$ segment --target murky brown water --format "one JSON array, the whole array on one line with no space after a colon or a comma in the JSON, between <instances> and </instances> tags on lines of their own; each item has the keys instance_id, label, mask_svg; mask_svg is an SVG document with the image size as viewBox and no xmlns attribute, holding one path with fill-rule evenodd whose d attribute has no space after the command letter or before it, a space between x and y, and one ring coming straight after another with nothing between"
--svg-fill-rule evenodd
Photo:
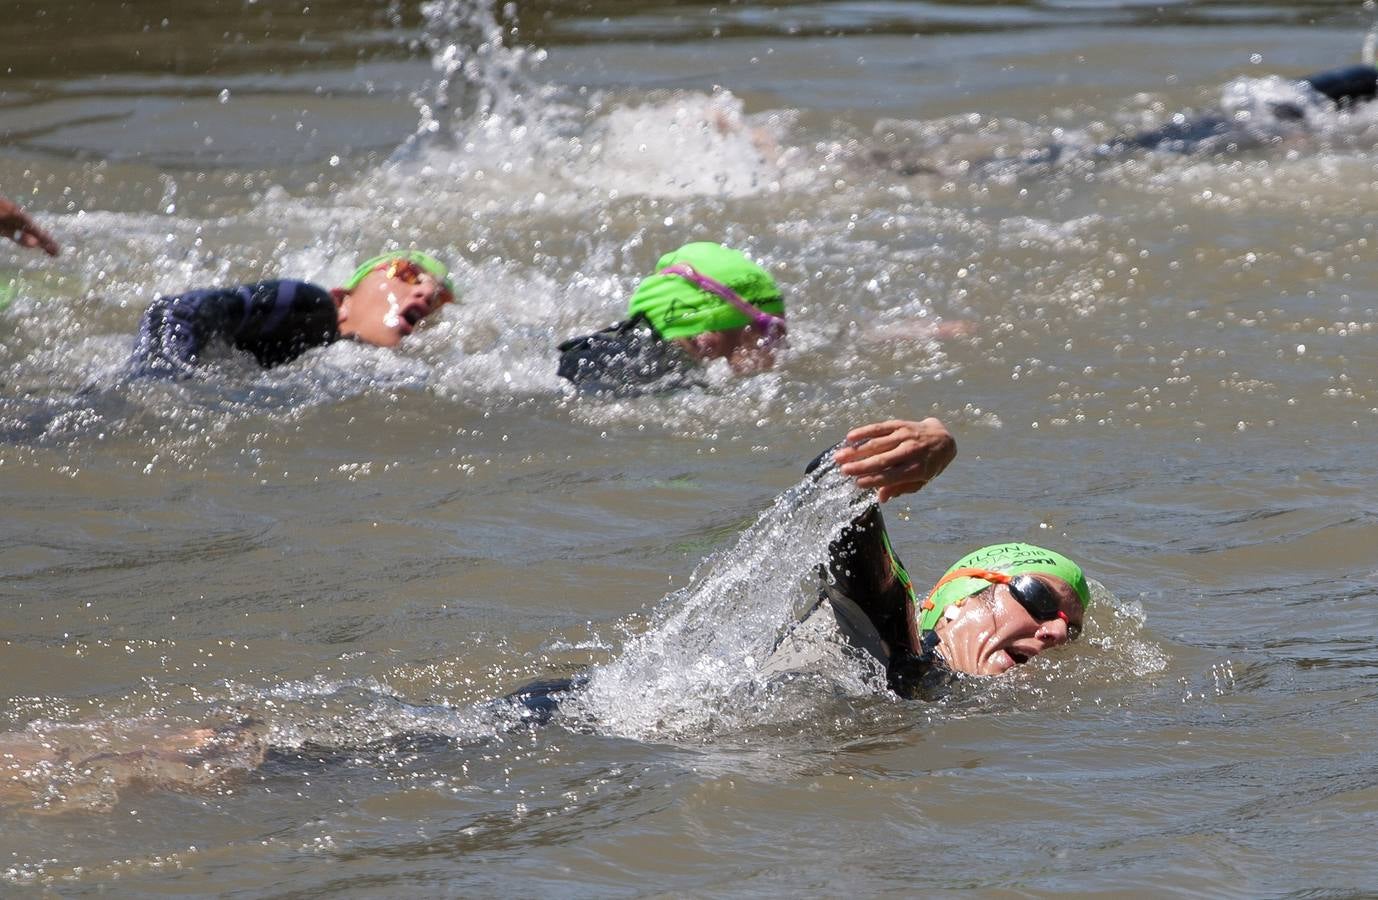
<instances>
[{"instance_id":1,"label":"murky brown water","mask_svg":"<svg viewBox=\"0 0 1378 900\"><path fill-rule=\"evenodd\" d=\"M1248 896L1365 894L1378 880L1368 835L1378 812L1375 513L1378 291L1378 112L1325 113L1274 146L1215 156L1130 155L1003 171L982 161L1059 142L1083 150L1123 130L1273 89L1256 79L1356 62L1371 15L1356 4L1108 3L519 4L515 39L481 5L372 2L92 3L20 1L0 25L0 192L22 200L68 248L56 262L0 248L0 276L19 286L0 318L0 575L0 729L89 751L207 722L254 718L272 749L266 762L192 791L165 787L155 760L139 785L111 794L98 772L53 771L38 814L21 804L0 811L0 880L83 893L716 895L1126 891ZM847 426L894 413L939 415L956 431L962 454L937 484L890 514L892 534L920 581L974 545L1011 536L1067 549L1107 588L1082 643L998 683L970 683L944 704L901 703L839 658L831 677L763 690L738 664L782 620L779 572L802 564L841 500L813 497L808 528L743 530ZM339 344L269 373L229 360L192 384L127 383L121 378L140 312L160 292L285 272L330 283L391 236L453 258L467 297L397 352ZM670 397L604 403L568 397L553 373L553 342L606 323L661 251L691 239L726 239L768 262L788 292L793 351L776 372ZM524 729L485 702L535 676L563 674L599 665L595 700L544 729ZM749 589L735 607L702 591L655 605L710 553ZM471 62L469 90L438 88L448 58ZM973 323L969 337L932 341L931 321ZM671 665L644 664L657 639Z\"/></svg>"}]
</instances>

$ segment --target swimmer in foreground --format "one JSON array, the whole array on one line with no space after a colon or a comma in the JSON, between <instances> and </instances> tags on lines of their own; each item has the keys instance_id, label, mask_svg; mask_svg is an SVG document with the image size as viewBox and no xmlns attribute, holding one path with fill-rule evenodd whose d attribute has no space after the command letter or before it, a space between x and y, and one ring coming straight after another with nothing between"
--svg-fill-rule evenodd
<instances>
[{"instance_id":1,"label":"swimmer in foreground","mask_svg":"<svg viewBox=\"0 0 1378 900\"><path fill-rule=\"evenodd\" d=\"M686 245L660 258L654 273L641 281L628 303L628 318L596 333L561 342L558 373L582 391L627 396L671 390L698 384L703 363L723 358L738 375L767 370L774 366L774 350L783 345L786 329L783 296L771 275L740 252L717 243L699 242Z\"/></svg>"},{"instance_id":2,"label":"swimmer in foreground","mask_svg":"<svg viewBox=\"0 0 1378 900\"><path fill-rule=\"evenodd\" d=\"M36 224L30 216L19 206L5 197L0 196L0 232L6 237L23 247L41 249L50 256L58 256L60 247L50 234Z\"/></svg>"},{"instance_id":3,"label":"swimmer in foreground","mask_svg":"<svg viewBox=\"0 0 1378 900\"><path fill-rule=\"evenodd\" d=\"M879 504L922 488L955 457L956 445L944 425L931 418L916 422L890 420L852 429L841 449L813 460L807 471L819 473L832 464L862 487L876 490L876 498L830 547L818 603L803 620L829 616L849 643L884 666L890 688L906 698L933 699L956 675L999 676L1047 651L1064 645L1079 634L1091 593L1081 568L1058 552L1016 541L1001 542L972 551L953 564L926 593L919 595L890 543ZM796 654L789 634L763 666L763 675L789 672Z\"/></svg>"},{"instance_id":4,"label":"swimmer in foreground","mask_svg":"<svg viewBox=\"0 0 1378 900\"><path fill-rule=\"evenodd\" d=\"M1081 567L1056 551L1011 540L974 550L952 565L926 594L916 594L912 580L892 548L879 504L923 488L956 457L956 444L948 429L934 417L918 421L888 420L851 429L841 447L816 458L806 469L817 478L834 465L861 488L875 490L875 497L830 546L828 561L820 567L820 587L814 606L781 640L757 673L763 678L784 677L807 669L817 655L816 644L798 637L832 623L851 647L872 657L885 670L890 688L907 699L936 699L957 676L999 676L1073 639L1079 634L1091 595ZM528 684L508 697L529 711L532 722L547 722L566 693L581 687L584 677Z\"/></svg>"},{"instance_id":5,"label":"swimmer in foreground","mask_svg":"<svg viewBox=\"0 0 1378 900\"><path fill-rule=\"evenodd\" d=\"M892 549L878 505L922 488L945 469L957 452L951 433L936 419L918 421L889 420L852 429L843 448L819 457L809 468L817 477L833 465L863 489L875 490L875 498L831 545L815 607L762 664L761 677L785 677L800 670L795 634L812 620L831 622L857 652L870 654L886 669L890 686L903 696L931 700L957 675L999 676L1076 637L1091 595L1081 568L1059 553L1019 542L995 544L970 553L953 565L921 600ZM274 749L269 728L258 718L239 711L216 722L187 727L153 721L78 724L0 735L0 806L21 805L35 811L111 808L124 788L134 784L174 790L207 789L293 751ZM563 699L587 682L587 675L531 683L503 698L481 704L514 727L544 724L554 715ZM403 733L368 745L384 748L425 736Z\"/></svg>"},{"instance_id":6,"label":"swimmer in foreground","mask_svg":"<svg viewBox=\"0 0 1378 900\"><path fill-rule=\"evenodd\" d=\"M272 280L232 287L195 290L155 300L144 313L132 362L136 374L158 377L191 377L202 362L203 352L219 341L252 354L262 367L269 368L293 360L309 349L347 338L382 347L394 347L426 318L456 297L448 268L432 256L416 251L396 251L365 260L342 286L331 290L298 280Z\"/></svg>"}]
</instances>

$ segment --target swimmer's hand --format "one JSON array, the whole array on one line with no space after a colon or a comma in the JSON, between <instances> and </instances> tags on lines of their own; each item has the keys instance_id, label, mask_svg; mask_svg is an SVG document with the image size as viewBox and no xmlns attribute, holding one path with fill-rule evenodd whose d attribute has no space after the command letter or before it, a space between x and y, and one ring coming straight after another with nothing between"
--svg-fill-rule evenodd
<instances>
[{"instance_id":1,"label":"swimmer's hand","mask_svg":"<svg viewBox=\"0 0 1378 900\"><path fill-rule=\"evenodd\" d=\"M889 420L858 427L848 432L845 445L835 453L834 459L843 474L857 478L858 487L877 489L880 502L919 490L944 470L955 457L957 450L955 440L945 426L934 417L918 421Z\"/></svg>"},{"instance_id":2,"label":"swimmer's hand","mask_svg":"<svg viewBox=\"0 0 1378 900\"><path fill-rule=\"evenodd\" d=\"M4 197L0 197L0 232L22 246L29 248L40 248L52 257L58 255L60 248L56 241L16 204Z\"/></svg>"}]
</instances>

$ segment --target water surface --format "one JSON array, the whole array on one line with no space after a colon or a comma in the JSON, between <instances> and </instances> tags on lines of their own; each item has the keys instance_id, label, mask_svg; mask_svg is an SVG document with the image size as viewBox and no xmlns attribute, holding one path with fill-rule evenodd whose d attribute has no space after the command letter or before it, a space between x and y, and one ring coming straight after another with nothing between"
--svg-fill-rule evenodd
<instances>
[{"instance_id":1,"label":"water surface","mask_svg":"<svg viewBox=\"0 0 1378 900\"><path fill-rule=\"evenodd\" d=\"M1217 156L1143 154L1000 172L982 163L1059 142L1078 148L1357 58L1372 16L1355 3L531 3L256 3L20 2L2 26L0 187L52 228L67 249L55 262L0 248L0 274L19 285L0 317L0 487L4 500L0 729L71 744L253 717L275 750L266 762L192 791L141 785L113 794L79 773L54 776L45 798L0 812L0 876L11 890L456 896L532 892L579 896L1155 891L1209 896L1355 895L1373 885L1375 673L1375 370L1378 112L1326 113L1274 144ZM753 683L744 659L790 618L785 580L846 516L846 490L814 496L793 531L753 522L847 426L893 415L939 415L958 435L960 458L937 483L887 512L897 548L924 584L972 546L1017 537L1071 552L1105 588L1082 642L997 683L966 683L944 704L903 703L839 653L829 670L786 686ZM143 306L163 292L285 273L332 284L390 240L451 258L466 296L396 352L339 344L267 373L227 356L190 384L127 383L124 365ZM569 396L553 372L553 343L608 323L661 252L692 239L724 239L766 263L788 293L792 350L775 372L680 395L601 403ZM527 680L595 666L594 699L546 728L530 730L485 703ZM677 653L663 672L647 664L656 640ZM937 340L933 324L966 323L966 336Z\"/></svg>"}]
</instances>

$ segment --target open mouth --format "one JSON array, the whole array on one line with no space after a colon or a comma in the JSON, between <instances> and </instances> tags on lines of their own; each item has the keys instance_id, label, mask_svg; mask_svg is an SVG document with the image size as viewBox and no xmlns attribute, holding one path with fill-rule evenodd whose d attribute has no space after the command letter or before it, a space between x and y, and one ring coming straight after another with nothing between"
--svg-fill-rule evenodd
<instances>
[{"instance_id":1,"label":"open mouth","mask_svg":"<svg viewBox=\"0 0 1378 900\"><path fill-rule=\"evenodd\" d=\"M425 317L426 311L422 306L412 305L402 312L402 318L407 324L413 328Z\"/></svg>"},{"instance_id":2,"label":"open mouth","mask_svg":"<svg viewBox=\"0 0 1378 900\"><path fill-rule=\"evenodd\" d=\"M1017 665L1021 665L1026 663L1033 657L1011 648L1005 651L1012 661Z\"/></svg>"}]
</instances>

